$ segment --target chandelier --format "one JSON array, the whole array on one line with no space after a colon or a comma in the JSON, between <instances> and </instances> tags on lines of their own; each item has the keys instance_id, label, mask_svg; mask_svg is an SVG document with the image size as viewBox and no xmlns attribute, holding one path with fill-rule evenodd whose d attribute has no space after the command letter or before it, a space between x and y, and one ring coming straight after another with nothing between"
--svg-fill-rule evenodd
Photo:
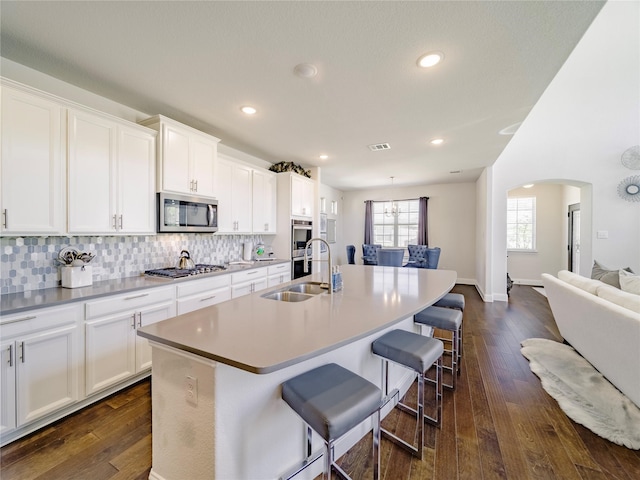
<instances>
[{"instance_id":1,"label":"chandelier","mask_svg":"<svg viewBox=\"0 0 640 480\"><path fill-rule=\"evenodd\" d=\"M385 207L384 212L385 216L390 217L396 217L401 213L401 209L397 206L396 202L392 200L391 203L391 207L389 208ZM394 177L392 176L391 176L391 182L393 188Z\"/></svg>"}]
</instances>

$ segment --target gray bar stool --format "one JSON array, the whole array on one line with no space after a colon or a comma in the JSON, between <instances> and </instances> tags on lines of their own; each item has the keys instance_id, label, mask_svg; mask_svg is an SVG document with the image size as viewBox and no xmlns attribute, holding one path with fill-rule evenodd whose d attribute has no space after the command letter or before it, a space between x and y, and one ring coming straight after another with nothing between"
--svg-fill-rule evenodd
<instances>
[{"instance_id":1,"label":"gray bar stool","mask_svg":"<svg viewBox=\"0 0 640 480\"><path fill-rule=\"evenodd\" d=\"M444 295L441 299L434 303L434 306L448 308L452 308L457 309L463 312L465 307L465 297L461 294L451 292Z\"/></svg>"},{"instance_id":2,"label":"gray bar stool","mask_svg":"<svg viewBox=\"0 0 640 480\"><path fill-rule=\"evenodd\" d=\"M323 455L325 456L323 479L330 479L332 470L347 480L348 476L334 461L334 442L369 417L373 417L373 435L374 479L379 480L380 460L380 411L382 392L378 387L356 374L336 364L331 363L314 369L290 379L282 384L282 398L302 419L307 427L306 458L300 466L281 478L291 478L312 464ZM325 441L324 453L312 454L312 430L316 431Z\"/></svg>"},{"instance_id":3,"label":"gray bar stool","mask_svg":"<svg viewBox=\"0 0 640 480\"><path fill-rule=\"evenodd\" d=\"M443 383L444 386L451 389L455 389L456 378L460 373L461 347L462 345L462 312L456 309L434 306L430 306L420 312L414 316L414 322L437 329L451 332L451 338L441 337L433 337L451 345L450 349L445 348L444 352L451 355L451 360L450 365L443 365L443 369L451 372L452 379L451 384Z\"/></svg>"},{"instance_id":4,"label":"gray bar stool","mask_svg":"<svg viewBox=\"0 0 640 480\"><path fill-rule=\"evenodd\" d=\"M417 447L383 428L381 430L383 436L410 452L419 459L423 459L424 437L424 420L436 425L440 425L442 405L442 356L444 349L443 343L439 340L403 330L392 330L375 340L372 344L372 352L382 358L382 380L384 385L385 401L399 393L397 389L389 394L389 361L414 370L418 375L418 390L417 409L413 409L401 402L397 403L398 409L413 414L416 418L418 433ZM425 408L424 387L425 381L436 383L435 403L435 416L429 416L424 413ZM425 373L434 365L436 365L436 377L435 381L425 377Z\"/></svg>"},{"instance_id":5,"label":"gray bar stool","mask_svg":"<svg viewBox=\"0 0 640 480\"><path fill-rule=\"evenodd\" d=\"M464 314L465 303L465 299L464 295L457 293L447 293L444 297L436 302L434 306L447 308L451 308L459 310ZM464 333L464 320L460 329L459 341L458 356L458 372L460 371L461 359L463 352L463 344L462 340Z\"/></svg>"}]
</instances>

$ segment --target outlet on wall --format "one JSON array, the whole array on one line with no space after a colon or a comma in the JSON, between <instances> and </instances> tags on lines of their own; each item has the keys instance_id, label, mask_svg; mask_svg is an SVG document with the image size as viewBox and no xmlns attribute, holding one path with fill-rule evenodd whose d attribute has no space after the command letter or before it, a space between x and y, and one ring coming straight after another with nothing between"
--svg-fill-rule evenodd
<instances>
[{"instance_id":1,"label":"outlet on wall","mask_svg":"<svg viewBox=\"0 0 640 480\"><path fill-rule=\"evenodd\" d=\"M190 376L186 376L185 383L185 398L188 404L192 405L197 406L198 401L197 382L197 378Z\"/></svg>"}]
</instances>

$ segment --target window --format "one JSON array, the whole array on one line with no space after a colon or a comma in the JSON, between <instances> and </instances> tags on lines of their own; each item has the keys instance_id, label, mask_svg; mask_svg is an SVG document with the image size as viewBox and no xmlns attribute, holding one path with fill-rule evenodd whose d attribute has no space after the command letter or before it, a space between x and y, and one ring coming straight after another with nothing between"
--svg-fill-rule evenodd
<instances>
[{"instance_id":1,"label":"window","mask_svg":"<svg viewBox=\"0 0 640 480\"><path fill-rule=\"evenodd\" d=\"M536 197L513 197L508 199L507 204L507 250L514 250L534 251L536 247L535 238L536 204Z\"/></svg>"},{"instance_id":2,"label":"window","mask_svg":"<svg viewBox=\"0 0 640 480\"><path fill-rule=\"evenodd\" d=\"M373 202L373 218L374 244L380 244L384 247L406 247L410 244L417 244L418 233L419 199L413 200L390 201L382 202ZM391 214L393 210L397 214Z\"/></svg>"}]
</instances>

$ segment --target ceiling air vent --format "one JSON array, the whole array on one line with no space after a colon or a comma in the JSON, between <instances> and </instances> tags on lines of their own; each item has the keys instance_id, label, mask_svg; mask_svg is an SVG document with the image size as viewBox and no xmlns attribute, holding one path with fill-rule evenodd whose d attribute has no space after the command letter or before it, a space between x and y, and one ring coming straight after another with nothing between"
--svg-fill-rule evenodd
<instances>
[{"instance_id":1,"label":"ceiling air vent","mask_svg":"<svg viewBox=\"0 0 640 480\"><path fill-rule=\"evenodd\" d=\"M390 149L390 145L387 143L382 143L378 144L373 144L368 146L368 148L372 151L377 151L386 150Z\"/></svg>"}]
</instances>

